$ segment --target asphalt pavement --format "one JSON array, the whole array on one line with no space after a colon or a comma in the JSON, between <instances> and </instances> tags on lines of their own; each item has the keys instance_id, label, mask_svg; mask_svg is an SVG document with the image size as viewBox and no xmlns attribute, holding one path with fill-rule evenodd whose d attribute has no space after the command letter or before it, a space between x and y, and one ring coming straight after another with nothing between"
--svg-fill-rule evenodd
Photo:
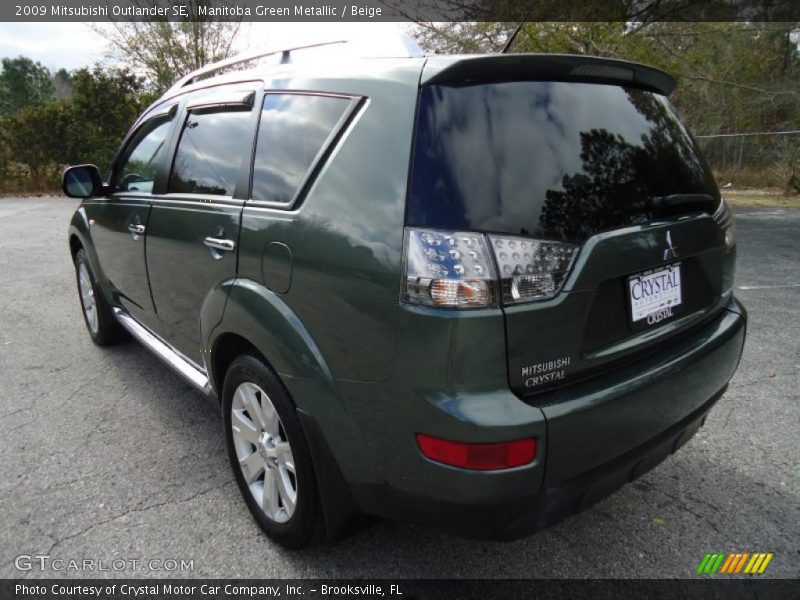
<instances>
[{"instance_id":1,"label":"asphalt pavement","mask_svg":"<svg viewBox=\"0 0 800 600\"><path fill-rule=\"evenodd\" d=\"M108 350L93 346L83 325L66 238L66 225L77 202L61 198L0 199L0 563L0 577L174 575L194 577L429 577L690 578L706 552L759 551L775 553L764 577L800 578L800 209L768 209L737 211L739 262L735 292L750 311L749 331L742 363L727 392L696 437L663 464L593 508L534 536L510 544L467 541L423 527L380 521L342 541L299 552L280 549L260 532L241 500L225 457L220 415L152 355L134 341ZM94 559L96 567L126 560L125 570L96 572L16 570L15 558L39 553L61 561ZM169 572L131 566L130 560L156 561L170 569L170 559L192 561L192 571Z\"/></svg>"}]
</instances>

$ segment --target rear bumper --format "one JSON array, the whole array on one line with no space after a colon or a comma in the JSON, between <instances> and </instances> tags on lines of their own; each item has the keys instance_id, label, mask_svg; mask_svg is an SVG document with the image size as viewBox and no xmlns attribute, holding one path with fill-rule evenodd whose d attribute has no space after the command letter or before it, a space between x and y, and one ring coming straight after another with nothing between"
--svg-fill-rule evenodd
<instances>
[{"instance_id":1,"label":"rear bumper","mask_svg":"<svg viewBox=\"0 0 800 600\"><path fill-rule=\"evenodd\" d=\"M684 341L635 366L565 388L557 402L537 407L544 418L541 424L503 410L508 419L501 429L507 434L497 435L500 430L466 418L467 411L458 411L458 432L449 438L482 441L490 435L496 439L511 439L525 431L539 440L540 454L531 466L506 471L474 472L443 466L423 459L414 447L414 455L404 453L400 440L411 440L417 431L448 437L433 418L387 432L382 441L388 445L397 437L392 455L402 468L385 459L382 482L350 482L349 487L360 510L378 516L434 526L463 536L482 539L515 539L546 527L593 504L661 462L697 432L738 366L746 330L744 309L734 301L714 322ZM483 397L480 402L484 405L491 398ZM443 417L443 427L450 427Z\"/></svg>"},{"instance_id":2,"label":"rear bumper","mask_svg":"<svg viewBox=\"0 0 800 600\"><path fill-rule=\"evenodd\" d=\"M696 411L655 438L615 459L558 485L543 488L539 492L508 501L498 497L497 502L480 505L469 505L457 502L447 502L409 494L384 486L355 486L353 491L360 499L369 498L369 502L381 516L432 526L464 537L476 539L509 540L517 539L553 525L571 515L587 508L653 468L693 437L703 424L710 410L724 392L724 387Z\"/></svg>"},{"instance_id":3,"label":"rear bumper","mask_svg":"<svg viewBox=\"0 0 800 600\"><path fill-rule=\"evenodd\" d=\"M614 370L560 390L557 397L541 407L547 421L548 458L544 485L558 485L646 443L699 409L725 386L735 372L742 354L746 325L739 303L731 302L729 310L722 310L716 318L687 337L671 343L660 351L632 365Z\"/></svg>"}]
</instances>

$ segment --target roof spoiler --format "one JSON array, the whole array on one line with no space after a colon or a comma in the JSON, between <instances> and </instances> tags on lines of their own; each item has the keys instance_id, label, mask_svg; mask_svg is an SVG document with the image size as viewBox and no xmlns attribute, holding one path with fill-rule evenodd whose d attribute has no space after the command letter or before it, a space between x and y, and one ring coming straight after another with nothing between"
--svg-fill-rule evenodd
<instances>
[{"instance_id":1,"label":"roof spoiler","mask_svg":"<svg viewBox=\"0 0 800 600\"><path fill-rule=\"evenodd\" d=\"M677 82L672 76L660 70L641 64L619 60L576 55L538 54L507 54L503 55L479 55L454 58L432 56L427 61L421 77L420 85L504 82L509 81L556 81L612 84L643 89L667 96L675 89Z\"/></svg>"}]
</instances>

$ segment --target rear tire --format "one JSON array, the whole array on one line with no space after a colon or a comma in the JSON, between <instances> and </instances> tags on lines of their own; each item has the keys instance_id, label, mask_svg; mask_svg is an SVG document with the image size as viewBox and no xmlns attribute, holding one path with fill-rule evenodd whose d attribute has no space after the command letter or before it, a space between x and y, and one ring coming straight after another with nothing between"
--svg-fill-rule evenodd
<instances>
[{"instance_id":1,"label":"rear tire","mask_svg":"<svg viewBox=\"0 0 800 600\"><path fill-rule=\"evenodd\" d=\"M226 374L223 387L222 403L226 445L229 458L239 489L251 513L261 528L271 539L287 548L298 549L312 545L320 540L324 533L324 520L309 448L294 405L288 393L274 372L259 357L244 355L234 360Z\"/></svg>"},{"instance_id":2,"label":"rear tire","mask_svg":"<svg viewBox=\"0 0 800 600\"><path fill-rule=\"evenodd\" d=\"M80 301L86 327L94 343L100 346L112 345L128 339L128 334L115 318L100 289L84 249L80 249L75 253L74 261Z\"/></svg>"}]
</instances>

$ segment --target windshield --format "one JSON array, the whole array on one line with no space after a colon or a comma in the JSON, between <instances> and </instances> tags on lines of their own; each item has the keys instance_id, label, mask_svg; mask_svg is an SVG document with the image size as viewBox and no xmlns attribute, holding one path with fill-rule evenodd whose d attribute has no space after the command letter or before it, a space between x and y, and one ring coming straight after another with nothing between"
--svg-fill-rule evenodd
<instances>
[{"instance_id":1,"label":"windshield","mask_svg":"<svg viewBox=\"0 0 800 600\"><path fill-rule=\"evenodd\" d=\"M514 82L464 86L432 86L421 89L408 215L408 225L448 229L467 229L579 242L600 231L648 221L650 199L681 193L709 194L718 199L716 185L696 146L665 97L653 93L610 85L554 82Z\"/></svg>"}]
</instances>

